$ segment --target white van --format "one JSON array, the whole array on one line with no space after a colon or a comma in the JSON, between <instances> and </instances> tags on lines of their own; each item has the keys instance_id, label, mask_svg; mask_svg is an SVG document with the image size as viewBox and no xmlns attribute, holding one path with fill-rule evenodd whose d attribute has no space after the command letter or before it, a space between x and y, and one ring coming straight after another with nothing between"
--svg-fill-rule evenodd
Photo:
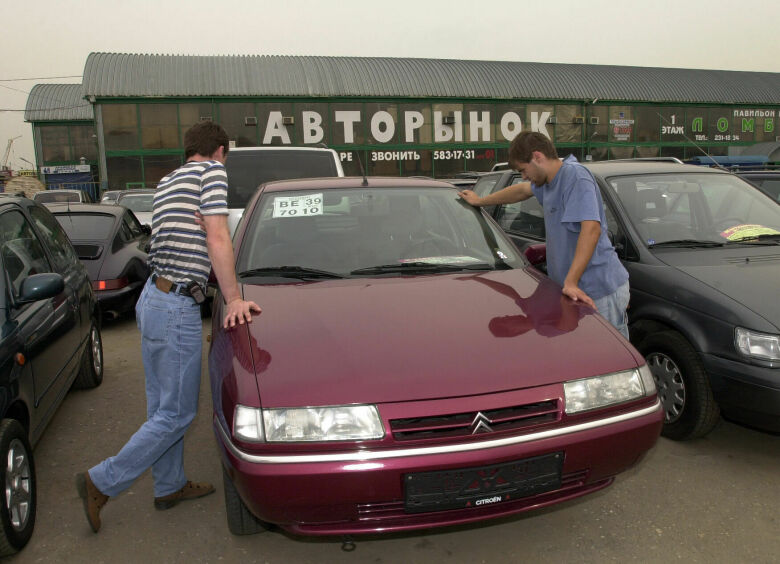
<instances>
[{"instance_id":1,"label":"white van","mask_svg":"<svg viewBox=\"0 0 780 564\"><path fill-rule=\"evenodd\" d=\"M345 176L336 150L319 147L300 147L262 146L233 148L229 149L226 162L226 167L228 178L228 203L229 211L228 224L232 235L235 231L246 205L261 184L271 181L302 178Z\"/></svg>"}]
</instances>

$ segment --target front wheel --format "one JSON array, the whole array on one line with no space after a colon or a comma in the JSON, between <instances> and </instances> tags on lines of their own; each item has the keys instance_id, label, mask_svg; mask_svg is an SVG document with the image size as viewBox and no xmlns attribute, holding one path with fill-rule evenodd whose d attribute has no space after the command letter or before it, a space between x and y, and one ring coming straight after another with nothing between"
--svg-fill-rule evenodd
<instances>
[{"instance_id":1,"label":"front wheel","mask_svg":"<svg viewBox=\"0 0 780 564\"><path fill-rule=\"evenodd\" d=\"M231 533L235 535L247 535L259 533L270 529L271 525L262 521L253 515L246 506L237 491L226 469L223 466L223 477L225 504L228 527Z\"/></svg>"},{"instance_id":2,"label":"front wheel","mask_svg":"<svg viewBox=\"0 0 780 564\"><path fill-rule=\"evenodd\" d=\"M5 419L0 424L0 453L2 460L0 467L0 481L4 486L0 495L2 502L0 520L2 524L2 536L0 536L0 557L16 553L26 545L32 535L35 523L37 490L35 476L35 467L31 448L25 430L17 420Z\"/></svg>"},{"instance_id":3,"label":"front wheel","mask_svg":"<svg viewBox=\"0 0 780 564\"><path fill-rule=\"evenodd\" d=\"M676 331L665 331L651 334L644 339L637 348L644 355L654 378L660 399L664 409L665 417L662 435L675 440L687 440L704 436L712 430L719 420L719 409L714 399L705 370L699 356L686 339Z\"/></svg>"}]
</instances>

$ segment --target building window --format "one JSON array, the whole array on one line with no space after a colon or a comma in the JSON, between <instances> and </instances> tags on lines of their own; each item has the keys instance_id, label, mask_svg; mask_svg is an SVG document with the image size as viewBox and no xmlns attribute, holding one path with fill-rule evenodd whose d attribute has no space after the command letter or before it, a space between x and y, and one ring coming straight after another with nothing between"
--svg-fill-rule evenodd
<instances>
[{"instance_id":1,"label":"building window","mask_svg":"<svg viewBox=\"0 0 780 564\"><path fill-rule=\"evenodd\" d=\"M178 105L179 113L180 137L180 146L184 148L184 135L189 128L202 121L216 121L216 116L214 113L214 109L211 102L205 103L183 103Z\"/></svg>"},{"instance_id":2,"label":"building window","mask_svg":"<svg viewBox=\"0 0 780 564\"><path fill-rule=\"evenodd\" d=\"M223 103L219 104L219 117L218 122L227 132L230 142L237 147L252 146L258 146L258 122L255 104L251 103L241 102L239 103Z\"/></svg>"},{"instance_id":3,"label":"building window","mask_svg":"<svg viewBox=\"0 0 780 564\"><path fill-rule=\"evenodd\" d=\"M109 186L111 190L123 190L132 187L138 187L144 184L141 156L132 156L130 157L109 157L106 159L107 167L107 175Z\"/></svg>"},{"instance_id":4,"label":"building window","mask_svg":"<svg viewBox=\"0 0 780 564\"><path fill-rule=\"evenodd\" d=\"M258 137L261 145L279 146L290 145L300 143L295 138L296 129L292 103L275 102L277 103L260 103L256 104L256 121L258 129ZM287 123L289 118L293 118L293 124ZM250 128L245 125L245 128Z\"/></svg>"},{"instance_id":5,"label":"building window","mask_svg":"<svg viewBox=\"0 0 780 564\"><path fill-rule=\"evenodd\" d=\"M632 142L634 139L635 123L632 106L610 106L609 111L609 138L610 142Z\"/></svg>"},{"instance_id":6,"label":"building window","mask_svg":"<svg viewBox=\"0 0 780 564\"><path fill-rule=\"evenodd\" d=\"M351 103L349 104L330 104L330 125L332 145L365 145L364 125L365 115L362 103Z\"/></svg>"},{"instance_id":7,"label":"building window","mask_svg":"<svg viewBox=\"0 0 780 564\"><path fill-rule=\"evenodd\" d=\"M177 108L177 104L141 104L139 108L140 113L142 148L147 149L158 149L175 148L179 147Z\"/></svg>"},{"instance_id":8,"label":"building window","mask_svg":"<svg viewBox=\"0 0 780 564\"><path fill-rule=\"evenodd\" d=\"M403 124L399 122L398 106L395 103L383 102L377 103L366 103L364 120L366 124L368 143L376 145L391 145L399 143L399 139L403 139Z\"/></svg>"},{"instance_id":9,"label":"building window","mask_svg":"<svg viewBox=\"0 0 780 564\"><path fill-rule=\"evenodd\" d=\"M72 158L68 134L68 126L63 125L61 126L40 126L41 142L44 162L61 162L70 161Z\"/></svg>"},{"instance_id":10,"label":"building window","mask_svg":"<svg viewBox=\"0 0 780 564\"><path fill-rule=\"evenodd\" d=\"M584 120L576 118L584 115L582 107L578 105L556 105L554 115L556 124L554 126L555 135L554 139L556 143L580 143L582 139L583 123Z\"/></svg>"},{"instance_id":11,"label":"building window","mask_svg":"<svg viewBox=\"0 0 780 564\"><path fill-rule=\"evenodd\" d=\"M101 106L106 149L107 151L118 150L129 150L138 148L137 111L135 104L107 104Z\"/></svg>"},{"instance_id":12,"label":"building window","mask_svg":"<svg viewBox=\"0 0 780 564\"><path fill-rule=\"evenodd\" d=\"M70 136L72 144L72 154L73 160L84 158L88 161L96 162L98 157L97 146L97 141L93 125L70 125Z\"/></svg>"},{"instance_id":13,"label":"building window","mask_svg":"<svg viewBox=\"0 0 780 564\"><path fill-rule=\"evenodd\" d=\"M160 155L156 156L143 156L144 181L147 188L152 188L156 187L160 180L162 178L180 166L182 162L182 157L178 155Z\"/></svg>"},{"instance_id":14,"label":"building window","mask_svg":"<svg viewBox=\"0 0 780 564\"><path fill-rule=\"evenodd\" d=\"M399 107L399 121L397 124L399 142L405 144L429 144L433 142L433 129L431 108L429 104L401 104Z\"/></svg>"}]
</instances>

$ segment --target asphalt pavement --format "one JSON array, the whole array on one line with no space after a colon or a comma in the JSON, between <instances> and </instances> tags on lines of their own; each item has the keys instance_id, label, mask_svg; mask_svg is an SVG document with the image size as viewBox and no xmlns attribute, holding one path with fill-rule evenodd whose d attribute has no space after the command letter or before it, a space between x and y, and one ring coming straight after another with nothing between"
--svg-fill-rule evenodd
<instances>
[{"instance_id":1,"label":"asphalt pavement","mask_svg":"<svg viewBox=\"0 0 780 564\"><path fill-rule=\"evenodd\" d=\"M220 464L211 425L211 402L205 354L199 413L185 439L185 467L191 480L213 482L217 487L216 494L162 511L154 510L151 473L147 472L126 492L108 502L102 513L103 527L97 535L90 531L74 486L74 475L116 452L145 419L144 380L138 333L133 316L105 324L103 331L105 366L104 382L98 389L70 392L35 450L39 493L37 522L31 542L21 553L5 560L12 563L87 562L94 564L151 562L180 563L357 563L602 562L773 563L780 561L780 437L722 421L708 437L690 442L661 441L637 467L619 477L612 486L598 493L553 507L482 524L413 533L356 537L356 550L344 553L339 538L305 538L274 531L246 537L231 536L226 526ZM204 337L211 330L205 322Z\"/></svg>"}]
</instances>

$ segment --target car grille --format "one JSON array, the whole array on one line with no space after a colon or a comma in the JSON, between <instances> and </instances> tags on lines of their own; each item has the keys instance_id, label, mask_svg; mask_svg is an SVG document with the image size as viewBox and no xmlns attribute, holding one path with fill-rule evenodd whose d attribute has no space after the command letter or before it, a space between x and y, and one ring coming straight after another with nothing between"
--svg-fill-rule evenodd
<instances>
[{"instance_id":1,"label":"car grille","mask_svg":"<svg viewBox=\"0 0 780 564\"><path fill-rule=\"evenodd\" d=\"M550 400L506 408L436 416L396 419L389 421L394 440L399 441L434 439L442 439L522 430L544 424L556 422L561 418L558 400Z\"/></svg>"}]
</instances>

